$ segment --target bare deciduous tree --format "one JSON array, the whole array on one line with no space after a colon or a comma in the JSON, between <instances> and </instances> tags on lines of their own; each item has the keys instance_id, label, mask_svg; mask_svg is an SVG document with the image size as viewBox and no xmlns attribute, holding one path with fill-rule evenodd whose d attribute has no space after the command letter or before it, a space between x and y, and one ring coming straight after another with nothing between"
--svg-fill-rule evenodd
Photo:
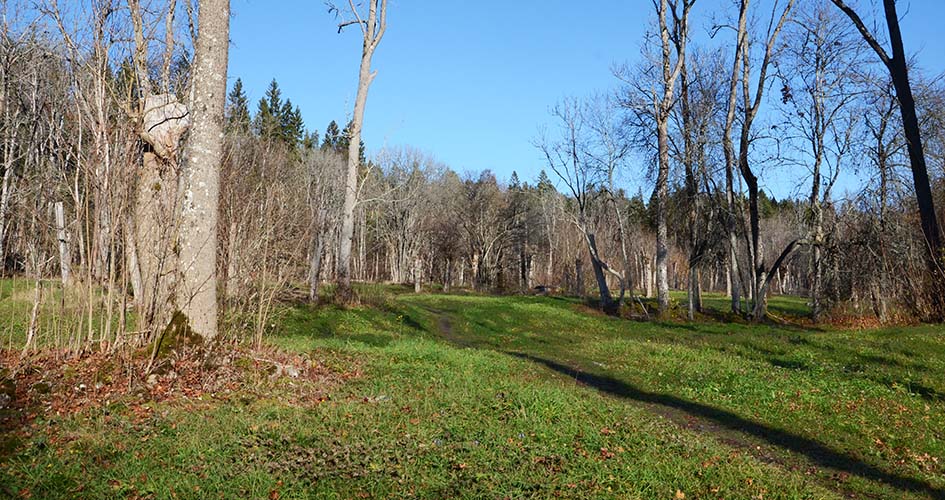
<instances>
[{"instance_id":1,"label":"bare deciduous tree","mask_svg":"<svg viewBox=\"0 0 945 500\"><path fill-rule=\"evenodd\" d=\"M884 12L892 52L891 56L866 26L857 12L843 0L832 0L835 5L846 14L859 31L865 41L877 55L889 72L899 105L910 161L914 188L923 232L929 252L927 260L929 270L934 282L933 289L930 295L935 302L935 310L933 314L940 319L945 315L945 270L942 263L943 255L943 243L934 204L922 140L922 136L910 79L907 58L904 47L895 0L883 0Z\"/></svg>"},{"instance_id":2,"label":"bare deciduous tree","mask_svg":"<svg viewBox=\"0 0 945 500\"><path fill-rule=\"evenodd\" d=\"M218 331L216 261L220 170L223 156L224 113L229 42L229 0L202 0L198 15L198 34L194 65L192 114L193 125L185 152L186 160L182 177L183 188L180 236L180 261L181 283L177 294L178 307L187 318L193 331L205 338L214 338Z\"/></svg>"},{"instance_id":3,"label":"bare deciduous tree","mask_svg":"<svg viewBox=\"0 0 945 500\"><path fill-rule=\"evenodd\" d=\"M387 25L387 0L368 0L368 15L364 19L360 14L353 0L349 0L350 13L355 19L342 22L339 26L339 32L346 26L357 24L361 29L363 40L358 85L352 118L348 128L350 140L347 161L347 170L337 266L338 298L341 302L349 302L354 299L351 283L351 251L354 234L354 223L355 209L358 202L361 131L363 126L364 114L369 88L377 73L371 69L371 62L375 51L385 33Z\"/></svg>"}]
</instances>

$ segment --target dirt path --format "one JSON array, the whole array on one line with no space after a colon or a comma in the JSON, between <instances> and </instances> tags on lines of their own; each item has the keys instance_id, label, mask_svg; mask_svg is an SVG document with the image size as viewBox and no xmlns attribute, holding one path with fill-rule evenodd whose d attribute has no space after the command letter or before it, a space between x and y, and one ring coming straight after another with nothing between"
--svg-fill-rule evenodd
<instances>
[{"instance_id":1,"label":"dirt path","mask_svg":"<svg viewBox=\"0 0 945 500\"><path fill-rule=\"evenodd\" d=\"M441 310L428 307L423 307L425 311L436 317L436 321L437 329L441 336L452 345L463 348L472 348L479 347L475 343L471 342L463 337L454 333L452 321L446 311Z\"/></svg>"}]
</instances>

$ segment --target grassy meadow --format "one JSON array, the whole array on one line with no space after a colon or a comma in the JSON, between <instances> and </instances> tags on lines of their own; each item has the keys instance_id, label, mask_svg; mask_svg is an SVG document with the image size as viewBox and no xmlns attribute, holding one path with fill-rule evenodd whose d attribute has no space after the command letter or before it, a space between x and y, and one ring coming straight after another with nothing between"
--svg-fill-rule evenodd
<instances>
[{"instance_id":1,"label":"grassy meadow","mask_svg":"<svg viewBox=\"0 0 945 500\"><path fill-rule=\"evenodd\" d=\"M268 376L247 377L240 385L155 401L132 392L73 412L46 411L18 428L6 429L0 454L0 496L43 498L741 498L945 498L945 333L938 325L866 330L816 328L794 323L750 325L712 320L644 322L605 316L572 298L415 294L376 287L366 291L365 306L349 309L301 306L282 311L268 343L326 373L326 383ZM772 298L772 311L787 318L803 312L803 299ZM51 383L55 393L83 383L79 373ZM706 305L724 310L725 298L709 296Z\"/></svg>"}]
</instances>

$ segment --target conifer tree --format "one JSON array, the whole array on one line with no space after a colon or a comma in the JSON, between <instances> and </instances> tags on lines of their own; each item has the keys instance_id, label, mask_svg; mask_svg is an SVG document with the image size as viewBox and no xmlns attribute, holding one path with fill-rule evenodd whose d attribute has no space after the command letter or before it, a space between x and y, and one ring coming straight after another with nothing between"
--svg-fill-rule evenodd
<instances>
[{"instance_id":1,"label":"conifer tree","mask_svg":"<svg viewBox=\"0 0 945 500\"><path fill-rule=\"evenodd\" d=\"M255 120L257 132L262 138L271 140L279 138L282 127L281 117L282 107L281 92L275 79L273 79L263 98L259 101L258 108Z\"/></svg>"},{"instance_id":2,"label":"conifer tree","mask_svg":"<svg viewBox=\"0 0 945 500\"><path fill-rule=\"evenodd\" d=\"M319 146L319 134L317 130L314 131L305 131L304 136L302 140L302 148L306 150L311 150Z\"/></svg>"},{"instance_id":3,"label":"conifer tree","mask_svg":"<svg viewBox=\"0 0 945 500\"><path fill-rule=\"evenodd\" d=\"M542 169L539 174L538 178L536 182L536 186L539 192L543 193L548 192L554 190L554 186L544 169Z\"/></svg>"},{"instance_id":4,"label":"conifer tree","mask_svg":"<svg viewBox=\"0 0 945 500\"><path fill-rule=\"evenodd\" d=\"M293 148L299 144L303 137L304 125L301 115L300 109L292 104L291 99L287 99L282 106L279 115L279 119L280 125L278 135L287 145Z\"/></svg>"},{"instance_id":5,"label":"conifer tree","mask_svg":"<svg viewBox=\"0 0 945 500\"><path fill-rule=\"evenodd\" d=\"M332 120L327 127L321 147L324 150L342 151L341 147L342 143L342 139L341 132L336 122Z\"/></svg>"},{"instance_id":6,"label":"conifer tree","mask_svg":"<svg viewBox=\"0 0 945 500\"><path fill-rule=\"evenodd\" d=\"M518 175L516 171L513 171L509 182L509 190L519 190L521 186L521 183Z\"/></svg>"},{"instance_id":7,"label":"conifer tree","mask_svg":"<svg viewBox=\"0 0 945 500\"><path fill-rule=\"evenodd\" d=\"M350 122L346 126L342 132L342 146L347 154L350 145L351 137L352 123ZM359 164L363 165L366 161L365 146L362 139L359 144Z\"/></svg>"},{"instance_id":8,"label":"conifer tree","mask_svg":"<svg viewBox=\"0 0 945 500\"><path fill-rule=\"evenodd\" d=\"M235 83L228 96L226 124L227 131L238 132L248 132L250 127L250 120L249 103L248 98L244 90L242 81L238 78Z\"/></svg>"}]
</instances>

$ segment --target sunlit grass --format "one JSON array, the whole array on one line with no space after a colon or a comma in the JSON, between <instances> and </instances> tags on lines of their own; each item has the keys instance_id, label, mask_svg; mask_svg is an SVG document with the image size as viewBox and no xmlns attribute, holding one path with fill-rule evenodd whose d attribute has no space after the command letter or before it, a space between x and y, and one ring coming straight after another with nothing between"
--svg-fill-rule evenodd
<instances>
[{"instance_id":1,"label":"sunlit grass","mask_svg":"<svg viewBox=\"0 0 945 500\"><path fill-rule=\"evenodd\" d=\"M36 425L11 454L0 455L0 480L16 493L25 488L36 498L142 496L195 498L350 498L354 497L491 498L734 498L839 498L851 493L882 498L942 496L945 449L940 429L945 428L945 335L933 326L873 331L821 331L792 326L734 324L719 322L639 322L598 315L577 300L549 297L505 297L390 294L378 288L364 307L297 307L283 315L271 343L341 368L358 364L361 375L334 389L327 401L302 406L278 390L189 403L158 404L143 421L126 410L87 411L77 417L49 417ZM801 310L803 299L774 298L771 307Z\"/></svg>"}]
</instances>

